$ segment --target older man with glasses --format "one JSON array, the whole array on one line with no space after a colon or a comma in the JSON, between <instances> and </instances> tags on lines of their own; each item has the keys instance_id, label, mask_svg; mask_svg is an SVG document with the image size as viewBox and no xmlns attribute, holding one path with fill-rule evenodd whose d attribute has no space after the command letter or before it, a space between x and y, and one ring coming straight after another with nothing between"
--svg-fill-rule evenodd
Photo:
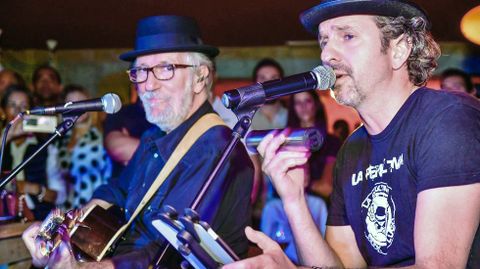
<instances>
[{"instance_id":1,"label":"older man with glasses","mask_svg":"<svg viewBox=\"0 0 480 269\"><path fill-rule=\"evenodd\" d=\"M120 59L132 62L131 68L127 72L132 83L134 83L145 108L147 120L156 126L143 134L139 147L118 181L97 189L90 204L96 204L106 207L112 204L124 208L128 220L186 133L202 116L214 112L208 101L213 80L213 59L220 52L217 48L202 43L196 22L191 18L175 16L154 16L141 20L138 26L135 50L122 54ZM157 219L164 205L171 205L181 214L184 208L190 207L217 161L231 134L231 129L222 125L217 125L207 130L190 148L155 193L149 202L128 228L123 240L119 243L112 258L99 262L82 263L81 267L92 268L147 268L167 243L163 236L152 226L152 220ZM234 150L232 156L221 170L197 209L203 221L207 221L238 255L242 256L246 254L248 244L243 231L250 221L250 194L252 185L253 169L251 162L241 143ZM47 265L51 268L76 268L81 266L66 249L59 246L56 254L49 257L42 257L36 249L34 238L39 226L35 226L24 232L24 239L33 257L33 264L38 267ZM176 252L163 261L162 265L169 268L178 268L181 260Z\"/></svg>"}]
</instances>

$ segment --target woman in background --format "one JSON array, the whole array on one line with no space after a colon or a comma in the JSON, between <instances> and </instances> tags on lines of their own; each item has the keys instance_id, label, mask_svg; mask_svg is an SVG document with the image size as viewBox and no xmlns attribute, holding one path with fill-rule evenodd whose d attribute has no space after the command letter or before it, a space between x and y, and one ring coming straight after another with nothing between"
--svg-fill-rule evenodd
<instances>
[{"instance_id":1,"label":"woman in background","mask_svg":"<svg viewBox=\"0 0 480 269\"><path fill-rule=\"evenodd\" d=\"M11 191L16 191L19 200L18 211L23 211L25 205L33 212L34 218L38 220L44 219L57 201L62 198L57 195L61 190L62 186L48 179L46 166L47 154L38 154L15 178L16 185L11 183L6 186ZM35 134L24 131L22 122L18 122L10 128L7 137L3 161L3 171L10 171L20 164L22 161L30 156L41 146ZM1 101L1 107L5 112L7 123L13 119L21 112L30 109L33 99L31 92L24 87L16 85L13 85L7 88L4 97Z\"/></svg>"},{"instance_id":2,"label":"woman in background","mask_svg":"<svg viewBox=\"0 0 480 269\"><path fill-rule=\"evenodd\" d=\"M287 126L291 128L307 128L314 127L319 129L324 139L323 145L319 150L312 153L308 163L311 180L307 190L328 200L332 191L333 181L333 171L336 155L342 143L334 136L327 133L327 126L325 110L324 106L315 90L295 94L291 96L289 107L289 112Z\"/></svg>"},{"instance_id":3,"label":"woman in background","mask_svg":"<svg viewBox=\"0 0 480 269\"><path fill-rule=\"evenodd\" d=\"M81 207L89 201L95 189L106 182L111 175L112 167L111 161L107 155L103 145L103 137L98 128L94 126L93 114L89 113L85 113L79 117L72 130L67 133L62 139L58 140L54 148L50 148L52 158L49 162L49 166L57 166L61 176L67 186L67 200L64 205L65 209L68 209ZM64 88L64 102L75 102L87 100L89 97L86 89L78 85L69 85Z\"/></svg>"}]
</instances>

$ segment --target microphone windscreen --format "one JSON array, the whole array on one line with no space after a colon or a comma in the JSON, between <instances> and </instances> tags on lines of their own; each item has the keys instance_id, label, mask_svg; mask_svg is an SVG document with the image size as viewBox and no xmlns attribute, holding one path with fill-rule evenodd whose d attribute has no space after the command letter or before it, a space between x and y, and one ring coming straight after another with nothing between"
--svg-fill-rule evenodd
<instances>
[{"instance_id":1,"label":"microphone windscreen","mask_svg":"<svg viewBox=\"0 0 480 269\"><path fill-rule=\"evenodd\" d=\"M328 66L324 66L320 65L313 69L312 71L315 75L317 80L318 86L317 84L317 89L328 89L333 87L334 85L336 80L336 76L332 68Z\"/></svg>"},{"instance_id":2,"label":"microphone windscreen","mask_svg":"<svg viewBox=\"0 0 480 269\"><path fill-rule=\"evenodd\" d=\"M104 111L109 114L113 114L118 112L121 109L122 105L120 98L117 94L111 93L107 93L101 98L103 106Z\"/></svg>"}]
</instances>

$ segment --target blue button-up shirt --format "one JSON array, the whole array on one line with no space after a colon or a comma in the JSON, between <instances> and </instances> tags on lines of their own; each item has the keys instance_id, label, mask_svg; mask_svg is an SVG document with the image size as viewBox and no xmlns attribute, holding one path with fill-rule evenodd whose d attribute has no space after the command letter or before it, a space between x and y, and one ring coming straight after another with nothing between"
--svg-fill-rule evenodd
<instances>
[{"instance_id":1,"label":"blue button-up shirt","mask_svg":"<svg viewBox=\"0 0 480 269\"><path fill-rule=\"evenodd\" d=\"M182 215L185 208L190 207L196 196L216 164L231 135L231 130L224 126L215 126L202 135L189 150L160 187L157 192L129 228L125 235L126 239L120 243L115 253L113 260L117 267L144 268L151 262L165 241L161 234L155 229L151 223L161 211L164 205L171 205ZM248 247L248 242L244 234L244 229L250 222L250 195L253 178L253 166L242 144L239 143L211 186L197 211L203 221L208 222L212 227L239 256L245 255ZM124 208L127 220L131 216L164 165L180 141L192 125L202 116L207 113L214 113L210 104L206 101L192 116L171 132L166 134L157 127L148 130L142 137L139 147L118 181L102 186L96 190L93 196Z\"/></svg>"}]
</instances>

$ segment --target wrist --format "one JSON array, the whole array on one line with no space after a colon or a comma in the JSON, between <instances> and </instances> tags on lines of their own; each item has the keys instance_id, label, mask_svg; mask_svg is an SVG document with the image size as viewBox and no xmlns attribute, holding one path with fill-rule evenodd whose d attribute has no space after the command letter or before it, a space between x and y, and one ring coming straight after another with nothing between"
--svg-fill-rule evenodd
<instances>
[{"instance_id":1,"label":"wrist","mask_svg":"<svg viewBox=\"0 0 480 269\"><path fill-rule=\"evenodd\" d=\"M295 214L301 210L308 208L304 194L304 193L301 194L297 196L298 197L282 200L283 207L287 215L290 213Z\"/></svg>"}]
</instances>

